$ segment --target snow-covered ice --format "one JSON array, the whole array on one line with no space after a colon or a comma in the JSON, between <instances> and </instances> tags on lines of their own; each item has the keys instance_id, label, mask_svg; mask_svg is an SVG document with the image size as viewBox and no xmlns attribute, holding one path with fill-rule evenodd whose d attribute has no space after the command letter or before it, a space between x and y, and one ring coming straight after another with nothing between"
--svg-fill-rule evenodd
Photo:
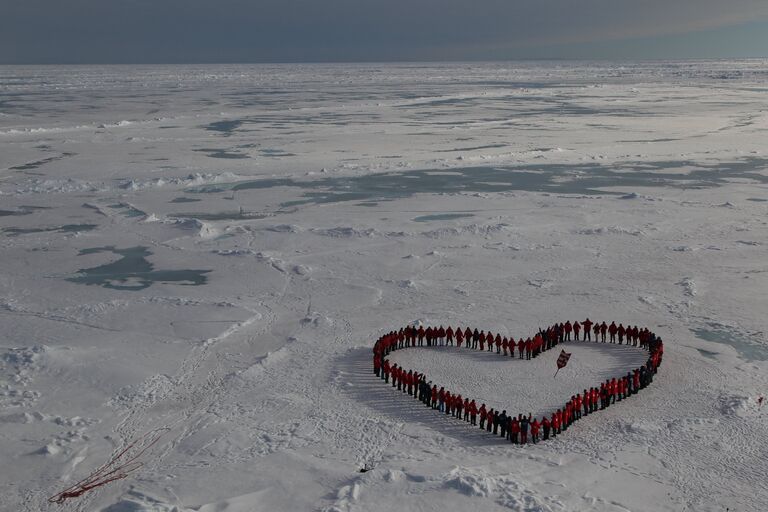
<instances>
[{"instance_id":1,"label":"snow-covered ice","mask_svg":"<svg viewBox=\"0 0 768 512\"><path fill-rule=\"evenodd\" d=\"M768 325L766 318L768 219L767 60L713 62L279 65L51 67L0 67L0 509L11 511L385 511L396 510L630 511L763 512L768 504L768 409L758 401L768 390ZM370 363L372 343L383 333L409 323L475 326L519 338L553 322L587 317L647 326L665 339L664 363L652 386L633 398L583 420L552 442L517 448L424 409L374 379ZM635 361L617 347L577 346L568 367L552 382L556 353L501 369L495 359L414 349L395 356L501 408L549 409L562 396ZM143 457L144 466L129 477L57 506L45 500L88 474L133 440L161 426L172 429Z\"/></svg>"}]
</instances>

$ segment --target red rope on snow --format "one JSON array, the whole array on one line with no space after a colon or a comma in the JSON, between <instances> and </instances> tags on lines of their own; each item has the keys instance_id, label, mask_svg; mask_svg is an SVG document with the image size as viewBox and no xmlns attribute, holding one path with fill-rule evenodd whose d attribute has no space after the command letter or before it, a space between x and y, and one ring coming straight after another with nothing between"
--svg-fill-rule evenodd
<instances>
[{"instance_id":1,"label":"red rope on snow","mask_svg":"<svg viewBox=\"0 0 768 512\"><path fill-rule=\"evenodd\" d=\"M159 441L162 436L169 431L170 427L163 427L147 433L138 439L132 442L108 461L84 479L55 495L48 498L49 503L63 504L67 499L78 497L94 489L127 477L131 473L143 466L143 462L137 461L143 454ZM127 455L135 448L139 449L135 454Z\"/></svg>"}]
</instances>

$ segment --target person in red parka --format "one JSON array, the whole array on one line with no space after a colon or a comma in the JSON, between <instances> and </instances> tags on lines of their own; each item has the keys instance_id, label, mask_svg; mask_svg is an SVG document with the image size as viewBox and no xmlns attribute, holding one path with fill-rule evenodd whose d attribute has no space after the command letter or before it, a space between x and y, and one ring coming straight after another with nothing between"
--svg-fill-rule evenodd
<instances>
[{"instance_id":1,"label":"person in red parka","mask_svg":"<svg viewBox=\"0 0 768 512\"><path fill-rule=\"evenodd\" d=\"M390 364L388 359L385 359L383 365L383 377L385 381L385 383L389 384L389 379L391 368Z\"/></svg>"},{"instance_id":2,"label":"person in red parka","mask_svg":"<svg viewBox=\"0 0 768 512\"><path fill-rule=\"evenodd\" d=\"M479 341L480 351L484 351L485 337L486 339L484 331L481 330L479 336Z\"/></svg>"},{"instance_id":3,"label":"person in red parka","mask_svg":"<svg viewBox=\"0 0 768 512\"><path fill-rule=\"evenodd\" d=\"M618 330L617 326L613 320L608 328L608 330L610 337L610 343L615 343L616 341L616 334Z\"/></svg>"},{"instance_id":4,"label":"person in red parka","mask_svg":"<svg viewBox=\"0 0 768 512\"><path fill-rule=\"evenodd\" d=\"M618 344L622 344L626 331L624 326L620 323L617 329L618 339Z\"/></svg>"},{"instance_id":5,"label":"person in red parka","mask_svg":"<svg viewBox=\"0 0 768 512\"><path fill-rule=\"evenodd\" d=\"M525 348L525 340L521 337L518 343L518 346L519 358L522 359L524 358Z\"/></svg>"},{"instance_id":6,"label":"person in red parka","mask_svg":"<svg viewBox=\"0 0 768 512\"><path fill-rule=\"evenodd\" d=\"M583 341L587 340L591 341L591 330L593 323L588 317L582 322L584 329Z\"/></svg>"},{"instance_id":7,"label":"person in red parka","mask_svg":"<svg viewBox=\"0 0 768 512\"><path fill-rule=\"evenodd\" d=\"M551 426L549 419L545 416L544 415L542 422L541 421L541 426L543 430L543 440L548 440L549 438Z\"/></svg>"},{"instance_id":8,"label":"person in red parka","mask_svg":"<svg viewBox=\"0 0 768 512\"><path fill-rule=\"evenodd\" d=\"M505 335L502 340L502 345L503 355L506 356L507 356L509 347L509 341L507 337Z\"/></svg>"},{"instance_id":9,"label":"person in red parka","mask_svg":"<svg viewBox=\"0 0 768 512\"><path fill-rule=\"evenodd\" d=\"M531 440L535 445L538 441L540 424L537 419L534 418L532 422L530 423L531 435Z\"/></svg>"},{"instance_id":10,"label":"person in red parka","mask_svg":"<svg viewBox=\"0 0 768 512\"><path fill-rule=\"evenodd\" d=\"M502 340L500 334L497 333L494 340L494 343L496 347L496 353L500 355L501 350Z\"/></svg>"},{"instance_id":11,"label":"person in red parka","mask_svg":"<svg viewBox=\"0 0 768 512\"><path fill-rule=\"evenodd\" d=\"M518 436L520 432L520 426L519 421L517 417L513 417L510 426L511 442L518 445Z\"/></svg>"},{"instance_id":12,"label":"person in red parka","mask_svg":"<svg viewBox=\"0 0 768 512\"><path fill-rule=\"evenodd\" d=\"M601 341L604 343L606 342L606 334L608 330L608 328L607 324L603 321L600 326Z\"/></svg>"},{"instance_id":13,"label":"person in red parka","mask_svg":"<svg viewBox=\"0 0 768 512\"><path fill-rule=\"evenodd\" d=\"M516 340L515 342L514 337L510 337L508 342L508 346L510 353L510 357L514 358L515 349L516 345Z\"/></svg>"},{"instance_id":14,"label":"person in red parka","mask_svg":"<svg viewBox=\"0 0 768 512\"><path fill-rule=\"evenodd\" d=\"M485 404L483 403L478 411L480 418L480 426L479 424L480 429L484 429L485 427L485 423L487 415L487 410Z\"/></svg>"},{"instance_id":15,"label":"person in red parka","mask_svg":"<svg viewBox=\"0 0 768 512\"><path fill-rule=\"evenodd\" d=\"M449 345L453 345L454 332L452 328L450 326L446 329L445 333L446 339L446 344Z\"/></svg>"},{"instance_id":16,"label":"person in red parka","mask_svg":"<svg viewBox=\"0 0 768 512\"><path fill-rule=\"evenodd\" d=\"M567 320L564 326L565 337L565 341L570 341L571 337L571 333L573 329L571 322Z\"/></svg>"},{"instance_id":17,"label":"person in red parka","mask_svg":"<svg viewBox=\"0 0 768 512\"><path fill-rule=\"evenodd\" d=\"M552 437L554 438L560 430L560 421L557 412L556 412L552 414L551 420L550 422L552 430Z\"/></svg>"},{"instance_id":18,"label":"person in red parka","mask_svg":"<svg viewBox=\"0 0 768 512\"><path fill-rule=\"evenodd\" d=\"M578 321L574 321L573 325L574 337L574 341L579 341L580 335L581 326L579 322Z\"/></svg>"}]
</instances>

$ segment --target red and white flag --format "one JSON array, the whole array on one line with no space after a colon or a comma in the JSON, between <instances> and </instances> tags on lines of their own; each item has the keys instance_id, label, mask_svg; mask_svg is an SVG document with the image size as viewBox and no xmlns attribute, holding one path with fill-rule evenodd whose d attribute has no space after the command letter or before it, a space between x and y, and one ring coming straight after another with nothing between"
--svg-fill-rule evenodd
<instances>
[{"instance_id":1,"label":"red and white flag","mask_svg":"<svg viewBox=\"0 0 768 512\"><path fill-rule=\"evenodd\" d=\"M557 361L558 370L561 369L567 365L568 361L571 356L571 353L567 353L563 350L561 350L561 352Z\"/></svg>"}]
</instances>

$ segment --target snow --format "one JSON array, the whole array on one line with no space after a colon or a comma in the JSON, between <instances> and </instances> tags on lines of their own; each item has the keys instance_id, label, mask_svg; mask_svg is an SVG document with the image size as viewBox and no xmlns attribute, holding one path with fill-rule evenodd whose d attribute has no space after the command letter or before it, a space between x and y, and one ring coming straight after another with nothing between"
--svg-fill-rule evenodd
<instances>
[{"instance_id":1,"label":"snow","mask_svg":"<svg viewBox=\"0 0 768 512\"><path fill-rule=\"evenodd\" d=\"M0 67L0 461L0 509L179 512L304 510L337 511L430 510L595 511L763 511L768 500L766 406L758 402L768 388L765 246L768 242L765 83L768 61L711 62L285 65L225 66ZM664 364L648 390L583 419L555 440L519 448L425 408L373 377L370 359L374 339L405 324L470 326L521 337L555 321L586 318L645 325L665 339ZM452 349L398 351L401 363L427 371L431 379L508 411L542 413L582 388L642 362L642 352L625 347L572 343L570 364L553 379L557 350L529 362ZM45 500L88 475L133 440L161 426L171 430L142 457L143 466L128 477L59 506Z\"/></svg>"},{"instance_id":2,"label":"snow","mask_svg":"<svg viewBox=\"0 0 768 512\"><path fill-rule=\"evenodd\" d=\"M505 410L509 413L526 415L530 413L539 418L560 408L574 395L599 384L607 379L623 376L647 362L648 353L635 348L608 344L573 343L561 348L572 354L567 366L554 377L559 350L551 350L529 361L489 352L469 351L455 347L417 348L395 352L389 359L400 366L426 374L433 384L477 401L478 407L483 403L499 411ZM527 338L534 333L526 333Z\"/></svg>"}]
</instances>

